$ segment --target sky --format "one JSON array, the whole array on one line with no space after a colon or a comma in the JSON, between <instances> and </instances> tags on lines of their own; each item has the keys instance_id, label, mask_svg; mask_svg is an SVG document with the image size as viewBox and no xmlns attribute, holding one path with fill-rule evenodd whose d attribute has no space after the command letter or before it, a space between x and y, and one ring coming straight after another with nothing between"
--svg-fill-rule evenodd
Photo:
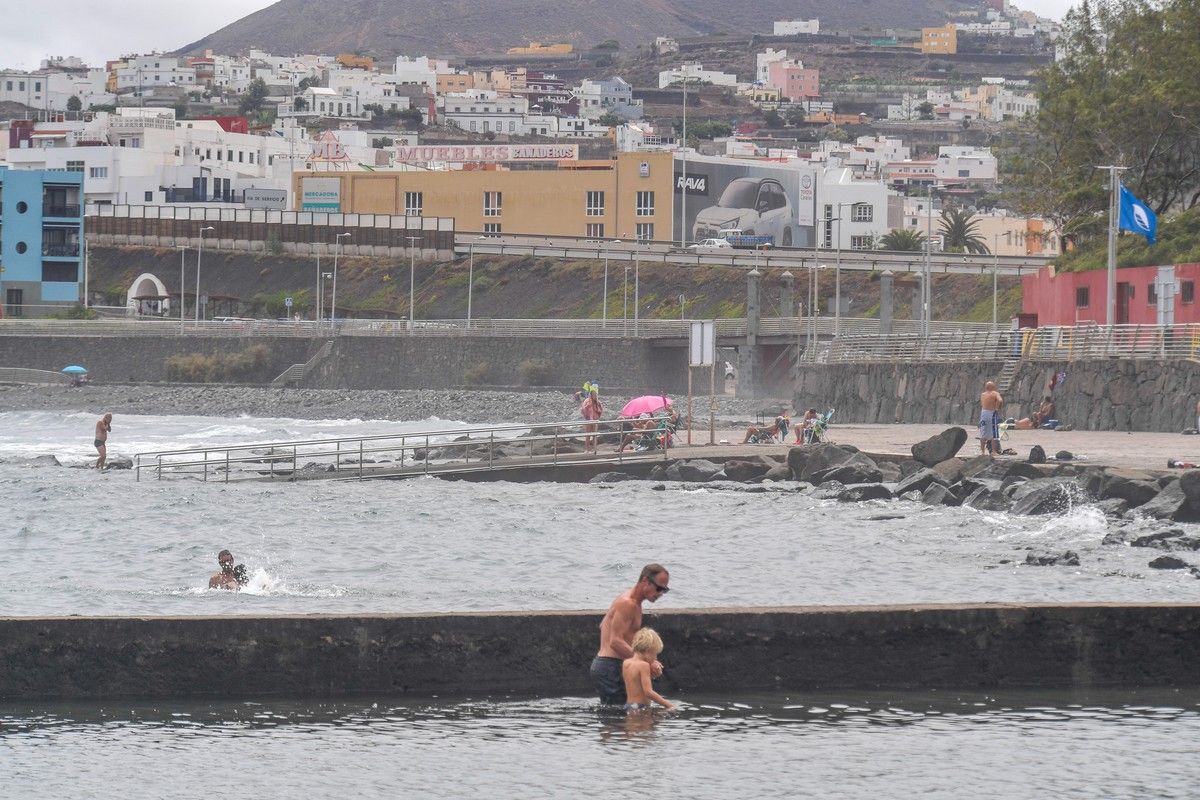
<instances>
[{"instance_id":1,"label":"sky","mask_svg":"<svg viewBox=\"0 0 1200 800\"><path fill-rule=\"evenodd\" d=\"M196 40L242 17L273 4L275 0L206 0L202 3L155 0L112 0L108 3L97 3L93 0L55 0L52 12L37 13L36 5L26 6L17 23L0 26L0 68L36 69L47 56L79 56L93 66L103 66L104 61L124 54L170 51ZM1053 19L1061 19L1064 12L1079 0L1016 0L1015 5Z\"/></svg>"}]
</instances>

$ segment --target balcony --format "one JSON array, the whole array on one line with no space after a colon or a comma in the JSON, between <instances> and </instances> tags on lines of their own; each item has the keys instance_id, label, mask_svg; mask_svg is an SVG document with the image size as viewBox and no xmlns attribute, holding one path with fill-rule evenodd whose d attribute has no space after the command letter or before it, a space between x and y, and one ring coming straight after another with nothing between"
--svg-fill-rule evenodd
<instances>
[{"instance_id":1,"label":"balcony","mask_svg":"<svg viewBox=\"0 0 1200 800\"><path fill-rule=\"evenodd\" d=\"M47 204L43 206L43 217L72 218L79 218L81 206L78 204Z\"/></svg>"},{"instance_id":2,"label":"balcony","mask_svg":"<svg viewBox=\"0 0 1200 800\"><path fill-rule=\"evenodd\" d=\"M77 258L80 254L80 247L78 243L43 243L42 248L42 255L48 257L60 257Z\"/></svg>"}]
</instances>

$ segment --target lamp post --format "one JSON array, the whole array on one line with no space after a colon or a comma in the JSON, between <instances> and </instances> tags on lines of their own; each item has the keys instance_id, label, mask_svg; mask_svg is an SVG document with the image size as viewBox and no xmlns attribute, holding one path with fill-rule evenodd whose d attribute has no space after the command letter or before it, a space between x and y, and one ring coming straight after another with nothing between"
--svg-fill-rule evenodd
<instances>
[{"instance_id":1,"label":"lamp post","mask_svg":"<svg viewBox=\"0 0 1200 800\"><path fill-rule=\"evenodd\" d=\"M634 329L635 337L639 336L639 327L640 311L639 307L640 299L640 254L642 239L638 236L635 254L635 270L634 293Z\"/></svg>"},{"instance_id":2,"label":"lamp post","mask_svg":"<svg viewBox=\"0 0 1200 800\"><path fill-rule=\"evenodd\" d=\"M623 328L622 335L627 337L628 331L628 280L629 266L626 262L624 266L623 301Z\"/></svg>"},{"instance_id":3,"label":"lamp post","mask_svg":"<svg viewBox=\"0 0 1200 800\"><path fill-rule=\"evenodd\" d=\"M200 229L199 234L199 242L197 254L197 269L196 282L195 305L195 320L197 328L200 320L200 279L203 238L205 232L214 230L214 226L205 226Z\"/></svg>"},{"instance_id":4,"label":"lamp post","mask_svg":"<svg viewBox=\"0 0 1200 800\"><path fill-rule=\"evenodd\" d=\"M840 202L837 205L838 210L836 219L837 223L837 229L835 259L835 316L834 337L840 336L841 297L840 294L840 269L841 235L841 223L843 215L843 205L852 205Z\"/></svg>"},{"instance_id":5,"label":"lamp post","mask_svg":"<svg viewBox=\"0 0 1200 800\"><path fill-rule=\"evenodd\" d=\"M185 292L185 261L186 245L181 245L176 247L180 252L180 297L179 301L180 305L180 333L183 334L184 328L184 308L185 304L184 300Z\"/></svg>"},{"instance_id":6,"label":"lamp post","mask_svg":"<svg viewBox=\"0 0 1200 800\"><path fill-rule=\"evenodd\" d=\"M685 304L686 300L684 294L681 293L678 295L681 312L681 321L686 321L685 310L686 306Z\"/></svg>"},{"instance_id":7,"label":"lamp post","mask_svg":"<svg viewBox=\"0 0 1200 800\"><path fill-rule=\"evenodd\" d=\"M925 259L922 286L922 334L928 337L930 330L931 304L930 276L931 270L932 228L932 192L933 186L932 181L927 188L927 232L925 245Z\"/></svg>"},{"instance_id":8,"label":"lamp post","mask_svg":"<svg viewBox=\"0 0 1200 800\"><path fill-rule=\"evenodd\" d=\"M344 232L335 235L335 248L332 285L332 294L330 311L331 327L335 327L336 315L336 296L337 286L338 260L342 237L351 238L350 232Z\"/></svg>"},{"instance_id":9,"label":"lamp post","mask_svg":"<svg viewBox=\"0 0 1200 800\"><path fill-rule=\"evenodd\" d=\"M421 240L421 236L406 236L409 245L410 255L410 291L408 319L408 330L411 332L414 326L415 302L415 243Z\"/></svg>"},{"instance_id":10,"label":"lamp post","mask_svg":"<svg viewBox=\"0 0 1200 800\"><path fill-rule=\"evenodd\" d=\"M683 114L681 160L682 167L681 204L680 247L686 246L688 233L686 229L687 185L687 91L688 80L686 74L683 79Z\"/></svg>"},{"instance_id":11,"label":"lamp post","mask_svg":"<svg viewBox=\"0 0 1200 800\"><path fill-rule=\"evenodd\" d=\"M602 328L606 328L607 324L607 297L609 261L608 244L606 242L604 253L603 297L602 308ZM610 244L620 244L622 240L613 240Z\"/></svg>"},{"instance_id":12,"label":"lamp post","mask_svg":"<svg viewBox=\"0 0 1200 800\"><path fill-rule=\"evenodd\" d=\"M322 309L322 321L324 314L324 288L326 284L332 277L332 273L328 272L321 272L318 276L318 293Z\"/></svg>"},{"instance_id":13,"label":"lamp post","mask_svg":"<svg viewBox=\"0 0 1200 800\"><path fill-rule=\"evenodd\" d=\"M323 319L323 302L322 279L322 274L320 266L320 257L318 252L316 256L317 283L316 292L315 322L320 323Z\"/></svg>"}]
</instances>

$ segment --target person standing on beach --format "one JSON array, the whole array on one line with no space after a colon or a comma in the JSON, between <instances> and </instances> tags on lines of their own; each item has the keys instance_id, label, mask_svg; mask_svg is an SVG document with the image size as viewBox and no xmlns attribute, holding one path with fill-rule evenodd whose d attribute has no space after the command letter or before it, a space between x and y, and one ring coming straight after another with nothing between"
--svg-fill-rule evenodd
<instances>
[{"instance_id":1,"label":"person standing on beach","mask_svg":"<svg viewBox=\"0 0 1200 800\"><path fill-rule=\"evenodd\" d=\"M642 622L642 603L646 601L655 602L669 591L669 575L665 567L652 562L643 568L635 585L617 597L610 606L600 625L600 645L598 653L591 664L590 674L602 704L623 706L626 702L626 692L622 670L623 662L634 655L632 641ZM663 669L661 663L655 659L650 666L652 677L661 676Z\"/></svg>"},{"instance_id":2,"label":"person standing on beach","mask_svg":"<svg viewBox=\"0 0 1200 800\"><path fill-rule=\"evenodd\" d=\"M999 443L1000 410L1003 404L1003 399L998 391L994 382L988 381L980 397L981 411L978 437L980 441L981 453L992 455L998 454L1000 450Z\"/></svg>"},{"instance_id":3,"label":"person standing on beach","mask_svg":"<svg viewBox=\"0 0 1200 800\"><path fill-rule=\"evenodd\" d=\"M99 454L96 464L97 470L103 470L106 459L106 442L111 429L112 413L107 413L95 423L95 432L94 445Z\"/></svg>"},{"instance_id":4,"label":"person standing on beach","mask_svg":"<svg viewBox=\"0 0 1200 800\"><path fill-rule=\"evenodd\" d=\"M589 392L581 407L581 416L590 423L584 425L585 436L584 441L585 452L597 453L598 436L590 435L596 433L598 426L595 421L600 420L603 413L603 408L598 395L598 389L593 386Z\"/></svg>"}]
</instances>

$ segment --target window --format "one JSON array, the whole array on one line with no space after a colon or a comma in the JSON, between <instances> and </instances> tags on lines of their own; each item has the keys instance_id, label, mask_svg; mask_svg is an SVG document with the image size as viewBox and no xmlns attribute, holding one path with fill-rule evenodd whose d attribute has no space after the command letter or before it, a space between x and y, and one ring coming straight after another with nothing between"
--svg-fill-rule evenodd
<instances>
[{"instance_id":1,"label":"window","mask_svg":"<svg viewBox=\"0 0 1200 800\"><path fill-rule=\"evenodd\" d=\"M484 216L492 217L501 215L502 207L502 192L488 192L484 191Z\"/></svg>"},{"instance_id":2,"label":"window","mask_svg":"<svg viewBox=\"0 0 1200 800\"><path fill-rule=\"evenodd\" d=\"M1080 309L1089 307L1090 300L1088 287L1076 287L1076 308Z\"/></svg>"},{"instance_id":3,"label":"window","mask_svg":"<svg viewBox=\"0 0 1200 800\"><path fill-rule=\"evenodd\" d=\"M515 131L515 121L510 120L508 123L508 132L510 133L514 133Z\"/></svg>"},{"instance_id":4,"label":"window","mask_svg":"<svg viewBox=\"0 0 1200 800\"><path fill-rule=\"evenodd\" d=\"M238 151L238 162L240 163L244 163L244 152L242 151Z\"/></svg>"},{"instance_id":5,"label":"window","mask_svg":"<svg viewBox=\"0 0 1200 800\"><path fill-rule=\"evenodd\" d=\"M970 177L970 171L965 169L959 169L958 172L958 177L964 177L962 178Z\"/></svg>"},{"instance_id":6,"label":"window","mask_svg":"<svg viewBox=\"0 0 1200 800\"><path fill-rule=\"evenodd\" d=\"M833 248L833 222L828 219L824 221L823 244L821 245L825 248Z\"/></svg>"},{"instance_id":7,"label":"window","mask_svg":"<svg viewBox=\"0 0 1200 800\"><path fill-rule=\"evenodd\" d=\"M423 192L405 192L405 216L413 216L418 217L423 216Z\"/></svg>"},{"instance_id":8,"label":"window","mask_svg":"<svg viewBox=\"0 0 1200 800\"><path fill-rule=\"evenodd\" d=\"M590 239L604 239L604 223L587 223L586 228L586 237Z\"/></svg>"},{"instance_id":9,"label":"window","mask_svg":"<svg viewBox=\"0 0 1200 800\"><path fill-rule=\"evenodd\" d=\"M232 149L227 151L227 156L226 160L230 162L234 161L233 160L233 153Z\"/></svg>"},{"instance_id":10,"label":"window","mask_svg":"<svg viewBox=\"0 0 1200 800\"><path fill-rule=\"evenodd\" d=\"M1157 305L1157 286L1153 283L1147 284L1147 305Z\"/></svg>"},{"instance_id":11,"label":"window","mask_svg":"<svg viewBox=\"0 0 1200 800\"><path fill-rule=\"evenodd\" d=\"M69 262L44 262L42 265L42 281L47 282L69 282L73 283L78 281L78 264Z\"/></svg>"},{"instance_id":12,"label":"window","mask_svg":"<svg viewBox=\"0 0 1200 800\"><path fill-rule=\"evenodd\" d=\"M88 174L90 178L108 178L108 167L91 167Z\"/></svg>"},{"instance_id":13,"label":"window","mask_svg":"<svg viewBox=\"0 0 1200 800\"><path fill-rule=\"evenodd\" d=\"M6 81L6 91L10 91L10 93L13 89L13 83L10 79L9 81Z\"/></svg>"},{"instance_id":14,"label":"window","mask_svg":"<svg viewBox=\"0 0 1200 800\"><path fill-rule=\"evenodd\" d=\"M482 130L486 132L490 130L490 124L491 124L489 120L483 120L482 125Z\"/></svg>"},{"instance_id":15,"label":"window","mask_svg":"<svg viewBox=\"0 0 1200 800\"><path fill-rule=\"evenodd\" d=\"M873 205L865 203L857 203L852 206L851 221L856 222L873 222Z\"/></svg>"},{"instance_id":16,"label":"window","mask_svg":"<svg viewBox=\"0 0 1200 800\"><path fill-rule=\"evenodd\" d=\"M1181 299L1184 304L1191 304L1194 300L1194 281L1189 280L1181 282Z\"/></svg>"},{"instance_id":17,"label":"window","mask_svg":"<svg viewBox=\"0 0 1200 800\"><path fill-rule=\"evenodd\" d=\"M153 202L153 191L144 191L144 201L148 203Z\"/></svg>"},{"instance_id":18,"label":"window","mask_svg":"<svg viewBox=\"0 0 1200 800\"><path fill-rule=\"evenodd\" d=\"M85 166L85 161L69 161L66 162L66 171L71 172L84 172Z\"/></svg>"},{"instance_id":19,"label":"window","mask_svg":"<svg viewBox=\"0 0 1200 800\"><path fill-rule=\"evenodd\" d=\"M586 216L603 216L605 211L605 193L602 191L588 191L586 194Z\"/></svg>"},{"instance_id":20,"label":"window","mask_svg":"<svg viewBox=\"0 0 1200 800\"><path fill-rule=\"evenodd\" d=\"M654 191L638 191L636 195L635 212L635 216L654 216Z\"/></svg>"},{"instance_id":21,"label":"window","mask_svg":"<svg viewBox=\"0 0 1200 800\"><path fill-rule=\"evenodd\" d=\"M862 235L860 236L851 236L850 241L850 248L857 250L868 250L873 249L874 237L870 235Z\"/></svg>"},{"instance_id":22,"label":"window","mask_svg":"<svg viewBox=\"0 0 1200 800\"><path fill-rule=\"evenodd\" d=\"M654 223L636 223L636 236L639 241L652 241L654 238Z\"/></svg>"},{"instance_id":23,"label":"window","mask_svg":"<svg viewBox=\"0 0 1200 800\"><path fill-rule=\"evenodd\" d=\"M471 120L469 125L469 129L473 132L477 130L477 123L475 120Z\"/></svg>"},{"instance_id":24,"label":"window","mask_svg":"<svg viewBox=\"0 0 1200 800\"><path fill-rule=\"evenodd\" d=\"M484 234L501 234L501 223L484 223Z\"/></svg>"}]
</instances>

